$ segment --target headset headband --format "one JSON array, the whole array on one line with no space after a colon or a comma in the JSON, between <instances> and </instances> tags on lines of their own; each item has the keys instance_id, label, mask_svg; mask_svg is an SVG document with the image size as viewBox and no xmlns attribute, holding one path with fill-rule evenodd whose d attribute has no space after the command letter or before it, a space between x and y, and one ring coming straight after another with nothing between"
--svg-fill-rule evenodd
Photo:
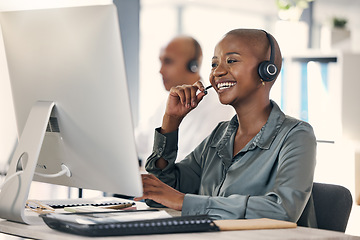
<instances>
[{"instance_id":1,"label":"headset headband","mask_svg":"<svg viewBox=\"0 0 360 240\"><path fill-rule=\"evenodd\" d=\"M270 56L270 62L273 63L274 63L275 57L274 47L274 43L272 38L265 30L261 30L264 31L269 41L270 45L270 51L271 49Z\"/></svg>"}]
</instances>

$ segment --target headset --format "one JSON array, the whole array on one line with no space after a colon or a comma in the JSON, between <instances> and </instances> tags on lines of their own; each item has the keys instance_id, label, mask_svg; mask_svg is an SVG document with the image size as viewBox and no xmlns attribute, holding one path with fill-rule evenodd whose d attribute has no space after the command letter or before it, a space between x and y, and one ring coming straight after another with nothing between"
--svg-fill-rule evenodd
<instances>
[{"instance_id":1,"label":"headset","mask_svg":"<svg viewBox=\"0 0 360 240\"><path fill-rule=\"evenodd\" d=\"M199 64L198 60L200 53L200 46L194 38L193 40L195 51L194 57L188 62L186 67L189 72L193 73L197 73L199 70Z\"/></svg>"},{"instance_id":2,"label":"headset","mask_svg":"<svg viewBox=\"0 0 360 240\"><path fill-rule=\"evenodd\" d=\"M269 34L266 31L262 30L263 31L264 31L270 44L270 51L271 49L270 56L270 60L261 62L258 67L258 73L262 80L268 82L272 81L276 78L278 70L274 62L275 58L274 44L273 40Z\"/></svg>"}]
</instances>

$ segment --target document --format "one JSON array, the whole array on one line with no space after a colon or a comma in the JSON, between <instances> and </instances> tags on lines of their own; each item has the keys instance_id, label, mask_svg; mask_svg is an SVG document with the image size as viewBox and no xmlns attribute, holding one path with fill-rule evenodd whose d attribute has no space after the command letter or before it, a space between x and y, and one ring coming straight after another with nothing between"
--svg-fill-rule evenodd
<instances>
[{"instance_id":1,"label":"document","mask_svg":"<svg viewBox=\"0 0 360 240\"><path fill-rule=\"evenodd\" d=\"M168 214L165 210L158 211L148 210L121 211L121 210L116 211L112 211L98 212L92 212L70 213L50 213L55 218L64 221L90 225L93 224L105 223L118 222L124 222L135 221L156 219L163 218L171 218L172 216Z\"/></svg>"}]
</instances>

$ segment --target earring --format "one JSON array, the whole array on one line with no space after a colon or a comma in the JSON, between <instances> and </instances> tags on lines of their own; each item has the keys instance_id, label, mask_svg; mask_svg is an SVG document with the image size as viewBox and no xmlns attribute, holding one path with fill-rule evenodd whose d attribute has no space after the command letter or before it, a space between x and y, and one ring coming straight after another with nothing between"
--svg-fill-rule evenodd
<instances>
[{"instance_id":1,"label":"earring","mask_svg":"<svg viewBox=\"0 0 360 240\"><path fill-rule=\"evenodd\" d=\"M260 80L262 85L265 86L265 82L261 79Z\"/></svg>"}]
</instances>

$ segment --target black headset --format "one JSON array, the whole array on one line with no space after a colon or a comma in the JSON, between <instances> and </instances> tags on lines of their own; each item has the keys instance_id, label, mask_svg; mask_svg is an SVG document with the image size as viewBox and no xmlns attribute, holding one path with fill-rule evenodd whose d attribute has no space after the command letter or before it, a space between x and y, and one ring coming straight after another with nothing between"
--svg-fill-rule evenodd
<instances>
[{"instance_id":1,"label":"black headset","mask_svg":"<svg viewBox=\"0 0 360 240\"><path fill-rule=\"evenodd\" d=\"M278 70L274 62L275 58L274 44L273 40L269 34L266 31L262 30L263 31L264 31L270 44L270 49L271 51L270 56L270 60L261 62L258 67L258 73L262 80L265 81L269 82L274 80L276 78Z\"/></svg>"},{"instance_id":2,"label":"black headset","mask_svg":"<svg viewBox=\"0 0 360 240\"><path fill-rule=\"evenodd\" d=\"M197 73L199 70L199 64L198 60L200 53L200 46L194 38L193 41L195 49L195 53L193 58L188 62L186 67L188 71L190 71L192 73Z\"/></svg>"}]
</instances>

